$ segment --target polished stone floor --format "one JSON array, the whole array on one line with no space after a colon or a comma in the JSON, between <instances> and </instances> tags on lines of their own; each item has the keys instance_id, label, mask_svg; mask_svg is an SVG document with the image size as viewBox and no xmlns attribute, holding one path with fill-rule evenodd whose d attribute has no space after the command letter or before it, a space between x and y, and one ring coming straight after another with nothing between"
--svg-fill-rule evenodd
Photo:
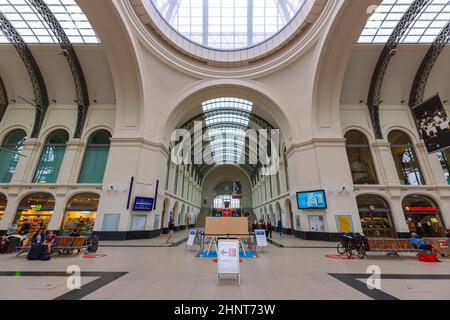
<instances>
[{"instance_id":1,"label":"polished stone floor","mask_svg":"<svg viewBox=\"0 0 450 320\"><path fill-rule=\"evenodd\" d=\"M55 257L49 262L28 261L25 256L0 255L0 299L174 299L178 300L193 299L328 299L450 299L450 260L445 260L441 263L421 263L414 256L390 257L382 255L370 255L369 259L359 260L334 260L326 257L327 254L335 254L334 244L305 241L286 236L281 239L274 235L274 241L284 243L286 248L271 244L263 251L258 251L257 259L243 259L241 263L241 285L231 278L223 280L217 287L215 280L217 264L209 259L196 258L197 251L185 247L186 231L176 234L176 246L165 246L165 236L158 239L121 242L103 242L99 250L105 257L86 259L81 256ZM82 290L69 291L66 286L67 276L65 272L70 265L80 266ZM381 290L369 290L366 285L367 269L374 264L381 269Z\"/></svg>"}]
</instances>

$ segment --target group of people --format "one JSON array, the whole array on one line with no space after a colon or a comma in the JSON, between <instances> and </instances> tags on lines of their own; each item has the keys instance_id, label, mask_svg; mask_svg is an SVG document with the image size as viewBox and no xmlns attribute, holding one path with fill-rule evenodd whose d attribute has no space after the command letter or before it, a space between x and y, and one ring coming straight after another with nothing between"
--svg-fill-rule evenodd
<instances>
[{"instance_id":1,"label":"group of people","mask_svg":"<svg viewBox=\"0 0 450 320\"><path fill-rule=\"evenodd\" d=\"M266 232L266 237L271 238L272 238L272 234L274 227L270 218L266 221L263 219L258 220L260 221L254 220L254 221L251 225L251 232L253 232L256 230L265 230ZM282 237L282 224L280 219L277 224L277 231Z\"/></svg>"},{"instance_id":2,"label":"group of people","mask_svg":"<svg viewBox=\"0 0 450 320\"><path fill-rule=\"evenodd\" d=\"M20 247L30 247L33 245L42 245L46 247L47 253L51 253L58 240L58 236L51 230L46 231L40 224L39 227L35 232L31 232L32 226L28 219L24 219L20 230L17 230L17 224L13 223L6 233L2 240L2 243L6 243L9 239L14 237L19 240ZM80 237L81 235L80 230L76 229L68 235L71 237Z\"/></svg>"}]
</instances>

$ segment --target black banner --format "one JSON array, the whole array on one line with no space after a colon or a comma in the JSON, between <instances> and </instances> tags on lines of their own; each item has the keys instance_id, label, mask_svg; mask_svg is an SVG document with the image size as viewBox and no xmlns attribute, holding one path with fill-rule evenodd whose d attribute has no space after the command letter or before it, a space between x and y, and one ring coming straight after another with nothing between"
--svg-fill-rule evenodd
<instances>
[{"instance_id":1,"label":"black banner","mask_svg":"<svg viewBox=\"0 0 450 320\"><path fill-rule=\"evenodd\" d=\"M431 153L439 151L450 146L450 122L439 95L436 95L415 107L413 108L413 112L417 127L425 143L428 152Z\"/></svg>"}]
</instances>

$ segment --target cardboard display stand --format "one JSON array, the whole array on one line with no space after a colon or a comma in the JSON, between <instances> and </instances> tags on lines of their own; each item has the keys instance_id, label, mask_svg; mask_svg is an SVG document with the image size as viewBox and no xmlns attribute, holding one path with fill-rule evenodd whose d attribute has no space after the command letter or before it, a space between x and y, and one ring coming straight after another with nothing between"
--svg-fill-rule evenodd
<instances>
[{"instance_id":1,"label":"cardboard display stand","mask_svg":"<svg viewBox=\"0 0 450 320\"><path fill-rule=\"evenodd\" d=\"M248 229L248 217L206 217L205 232L205 237L210 239L210 243L208 251L208 255L211 250L213 246L217 249L217 238L228 238L239 239L248 238L249 234ZM246 252L242 241L239 241L244 253Z\"/></svg>"},{"instance_id":2,"label":"cardboard display stand","mask_svg":"<svg viewBox=\"0 0 450 320\"><path fill-rule=\"evenodd\" d=\"M217 255L218 253L217 270L217 286L219 283L219 279L221 274L235 274L237 277L238 283L240 286L240 270L239 247L239 240L218 240L218 248Z\"/></svg>"}]
</instances>

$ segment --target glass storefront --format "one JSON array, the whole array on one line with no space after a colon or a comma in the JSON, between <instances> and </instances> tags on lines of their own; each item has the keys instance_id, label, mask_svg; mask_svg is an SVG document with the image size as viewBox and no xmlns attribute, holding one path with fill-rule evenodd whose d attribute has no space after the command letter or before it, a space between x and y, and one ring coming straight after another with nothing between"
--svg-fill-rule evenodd
<instances>
[{"instance_id":1,"label":"glass storefront","mask_svg":"<svg viewBox=\"0 0 450 320\"><path fill-rule=\"evenodd\" d=\"M403 209L406 221L409 228L410 232L416 232L421 237L444 237L446 234L439 207L430 198L420 195L412 195L405 198L403 202Z\"/></svg>"},{"instance_id":2,"label":"glass storefront","mask_svg":"<svg viewBox=\"0 0 450 320\"><path fill-rule=\"evenodd\" d=\"M44 193L36 193L28 196L22 200L17 210L14 222L17 224L17 231L20 231L22 229L23 221L27 219L30 222L31 226L30 232L34 232L38 229L42 228L46 230L53 213L55 201L52 195Z\"/></svg>"},{"instance_id":3,"label":"glass storefront","mask_svg":"<svg viewBox=\"0 0 450 320\"><path fill-rule=\"evenodd\" d=\"M0 221L2 221L5 211L7 203L7 198L4 194L0 194Z\"/></svg>"},{"instance_id":4,"label":"glass storefront","mask_svg":"<svg viewBox=\"0 0 450 320\"><path fill-rule=\"evenodd\" d=\"M384 237L393 238L397 236L396 231L391 216L391 212L389 206L383 198L372 195L362 195L357 197L357 203L363 231L364 235L368 237Z\"/></svg>"},{"instance_id":5,"label":"glass storefront","mask_svg":"<svg viewBox=\"0 0 450 320\"><path fill-rule=\"evenodd\" d=\"M92 234L97 212L99 200L99 195L95 194L88 193L84 193L74 196L68 203L66 207L64 220L62 226L62 234L66 236L74 232L80 233L83 236L89 236Z\"/></svg>"}]
</instances>

